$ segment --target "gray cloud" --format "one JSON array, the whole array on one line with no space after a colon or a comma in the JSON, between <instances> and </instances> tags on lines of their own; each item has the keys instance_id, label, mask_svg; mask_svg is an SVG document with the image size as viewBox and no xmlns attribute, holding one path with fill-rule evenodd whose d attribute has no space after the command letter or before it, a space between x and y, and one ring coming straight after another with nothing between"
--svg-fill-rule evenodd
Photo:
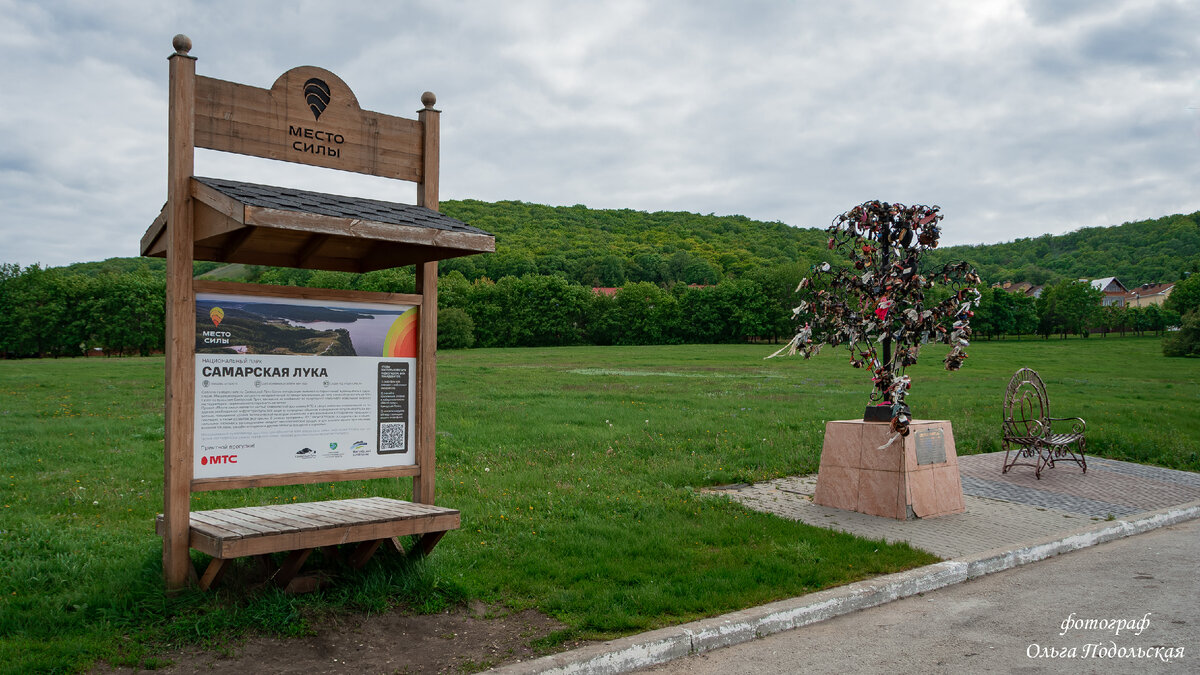
<instances>
[{"instance_id":1,"label":"gray cloud","mask_svg":"<svg viewBox=\"0 0 1200 675\"><path fill-rule=\"evenodd\" d=\"M1195 70L1200 20L1192 4L1171 1L1053 2L717 2L493 3L479 1L387 3L91 2L25 3L0 0L0 57L6 65L6 98L0 109L0 205L0 261L57 264L136 253L137 240L165 200L166 60L174 32L189 33L200 74L266 87L291 66L320 65L342 76L367 108L411 117L424 90L436 91L443 114L442 198L507 199L609 208L730 213L821 228L836 214L868 198L940 204L946 211L946 243L991 242L1200 209L1195 154L1200 140ZM410 184L198 150L196 173L411 202L416 191Z\"/></svg>"}]
</instances>

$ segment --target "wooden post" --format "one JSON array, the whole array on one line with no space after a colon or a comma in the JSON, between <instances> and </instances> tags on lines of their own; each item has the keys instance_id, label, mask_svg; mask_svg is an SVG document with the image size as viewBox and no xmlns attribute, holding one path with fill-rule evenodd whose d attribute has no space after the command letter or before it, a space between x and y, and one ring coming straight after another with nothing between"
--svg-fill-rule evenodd
<instances>
[{"instance_id":1,"label":"wooden post","mask_svg":"<svg viewBox=\"0 0 1200 675\"><path fill-rule=\"evenodd\" d=\"M436 104L436 96L431 92L423 92L421 99L425 109L418 111L418 121L422 124L423 130L422 154L423 158L422 180L418 185L417 204L439 212L440 132L440 112L432 107Z\"/></svg>"},{"instance_id":2,"label":"wooden post","mask_svg":"<svg viewBox=\"0 0 1200 675\"><path fill-rule=\"evenodd\" d=\"M434 505L436 420L435 416L436 394L437 295L437 261L418 264L417 290L422 296L419 324L417 375L417 438L416 461L421 473L414 477L413 502Z\"/></svg>"},{"instance_id":3,"label":"wooden post","mask_svg":"<svg viewBox=\"0 0 1200 675\"><path fill-rule=\"evenodd\" d=\"M194 167L195 57L188 56L192 43L185 35L177 35L172 42L177 52L169 57L169 106L168 203L166 233L167 280L166 287L166 367L165 396L163 568L167 589L180 589L189 582L191 568L189 549L190 519L190 491L193 468L195 298L192 283L193 229L190 184Z\"/></svg>"},{"instance_id":4,"label":"wooden post","mask_svg":"<svg viewBox=\"0 0 1200 675\"><path fill-rule=\"evenodd\" d=\"M435 497L436 385L437 304L437 261L417 265L416 290L422 297L419 326L417 419L418 431L416 458L421 473L414 477L413 502L433 505ZM417 115L423 127L423 163L422 180L418 185L417 204L437 211L439 207L439 168L440 112L433 108L437 97L431 92L425 92L421 98L424 108Z\"/></svg>"}]
</instances>

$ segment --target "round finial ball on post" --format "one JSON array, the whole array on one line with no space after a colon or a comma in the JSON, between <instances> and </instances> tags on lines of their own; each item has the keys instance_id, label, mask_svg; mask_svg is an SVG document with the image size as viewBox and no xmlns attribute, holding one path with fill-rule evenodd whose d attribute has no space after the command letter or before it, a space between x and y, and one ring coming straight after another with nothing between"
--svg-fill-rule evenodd
<instances>
[{"instance_id":1,"label":"round finial ball on post","mask_svg":"<svg viewBox=\"0 0 1200 675\"><path fill-rule=\"evenodd\" d=\"M189 53L192 47L192 42L190 38L183 34L178 34L172 39L172 44L177 54L186 55Z\"/></svg>"},{"instance_id":2,"label":"round finial ball on post","mask_svg":"<svg viewBox=\"0 0 1200 675\"><path fill-rule=\"evenodd\" d=\"M434 93L429 91L425 91L421 96L421 101L425 108L432 110L434 105L436 104L436 97Z\"/></svg>"}]
</instances>

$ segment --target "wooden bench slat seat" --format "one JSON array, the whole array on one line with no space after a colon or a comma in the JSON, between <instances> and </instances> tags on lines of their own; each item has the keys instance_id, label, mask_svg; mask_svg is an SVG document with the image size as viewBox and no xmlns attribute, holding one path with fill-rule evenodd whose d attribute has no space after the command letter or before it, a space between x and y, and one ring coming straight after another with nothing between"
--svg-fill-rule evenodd
<instances>
[{"instance_id":1,"label":"wooden bench slat seat","mask_svg":"<svg viewBox=\"0 0 1200 675\"><path fill-rule=\"evenodd\" d=\"M381 542L401 536L420 535L416 552L429 553L444 533L460 527L460 512L454 509L379 497L364 498L194 511L190 513L190 547L214 557L213 564L201 580L201 587L208 588L219 577L225 561L239 557L292 551L301 562L313 548L365 542L351 559L356 567L364 564ZM299 563L283 567L284 578L276 577L275 582L286 586L299 567ZM160 513L156 521L156 530L163 535L163 517Z\"/></svg>"}]
</instances>

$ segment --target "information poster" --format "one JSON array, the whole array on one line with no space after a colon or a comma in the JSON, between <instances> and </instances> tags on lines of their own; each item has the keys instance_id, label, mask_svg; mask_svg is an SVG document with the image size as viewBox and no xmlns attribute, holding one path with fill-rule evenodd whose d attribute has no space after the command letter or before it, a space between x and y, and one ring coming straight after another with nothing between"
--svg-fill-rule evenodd
<instances>
[{"instance_id":1,"label":"information poster","mask_svg":"<svg viewBox=\"0 0 1200 675\"><path fill-rule=\"evenodd\" d=\"M417 327L417 308L411 306L276 298L246 295L198 294L196 304L194 475L196 479L389 467L414 464Z\"/></svg>"}]
</instances>

